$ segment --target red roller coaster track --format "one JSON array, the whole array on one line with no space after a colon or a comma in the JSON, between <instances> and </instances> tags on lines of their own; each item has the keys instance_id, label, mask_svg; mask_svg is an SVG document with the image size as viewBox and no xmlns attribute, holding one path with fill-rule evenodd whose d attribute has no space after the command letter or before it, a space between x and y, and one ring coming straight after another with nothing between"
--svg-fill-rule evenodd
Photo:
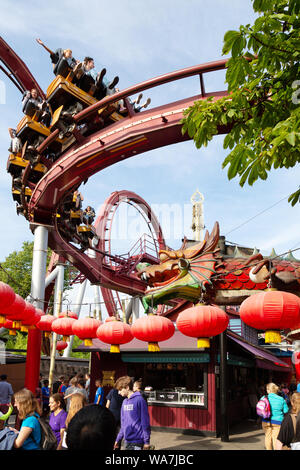
<instances>
[{"instance_id":1,"label":"red roller coaster track","mask_svg":"<svg viewBox=\"0 0 300 470\"><path fill-rule=\"evenodd\" d=\"M46 173L32 188L32 194L27 207L28 218L31 224L46 224L49 228L49 246L53 251L63 255L69 261L92 283L100 285L104 288L118 290L130 295L140 295L144 293L145 283L133 274L116 268L107 259L107 248L104 241L107 236L103 232L106 221L105 213L108 207L104 207L103 212L98 218L96 225L100 241L96 249L96 255L93 259L70 243L59 232L56 214L58 207L68 193L78 188L80 184L91 176L112 165L123 160L153 149L188 140L188 134L182 135L181 124L184 110L191 106L194 102L212 96L217 99L227 95L227 91L205 92L204 75L210 72L225 69L227 60L221 60L187 68L151 79L109 96L90 106L75 116L74 120L77 124L91 119L100 108L140 92L191 76L199 76L199 85L200 91L198 95L160 106L136 114L130 109L127 117L98 131L87 137L81 137L48 168ZM21 86L22 90L35 86L44 97L41 89L24 63L1 38L0 45L0 58ZM58 131L56 129L38 148L39 153L43 154L49 145L57 136ZM152 214L151 218L159 243L163 243L163 237L160 228ZM124 192L127 196L132 197L141 202L139 196ZM220 127L219 133L227 132L226 127ZM149 206L143 200L144 208Z\"/></svg>"}]
</instances>

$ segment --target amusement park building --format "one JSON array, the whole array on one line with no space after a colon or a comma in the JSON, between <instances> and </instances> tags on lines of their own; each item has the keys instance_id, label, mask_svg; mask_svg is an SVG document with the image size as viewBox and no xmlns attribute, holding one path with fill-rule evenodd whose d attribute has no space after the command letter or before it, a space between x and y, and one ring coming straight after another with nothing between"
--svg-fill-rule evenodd
<instances>
[{"instance_id":1,"label":"amusement park building","mask_svg":"<svg viewBox=\"0 0 300 470\"><path fill-rule=\"evenodd\" d=\"M194 434L220 435L220 338L215 336L210 349L198 349L195 339L185 336L176 330L174 336L168 340L160 343L160 353L149 353L145 347L145 343L136 339L122 346L119 354L109 353L109 346L98 339L93 340L93 346L88 348L91 353L91 400L95 393L94 384L96 378L101 377L107 394L118 377L125 375L143 379L143 385L152 389L147 392L151 427ZM228 425L250 417L248 396L250 384L254 383L259 387L271 381L278 383L290 381L292 370L288 357L279 358L259 346L256 333L256 345L245 339L250 329L241 324L239 334L230 329L239 329L237 316L231 315L233 322L226 331L227 347L227 368L228 378L227 405ZM250 334L255 341L255 334L253 329ZM78 350L88 350L83 345Z\"/></svg>"}]
</instances>

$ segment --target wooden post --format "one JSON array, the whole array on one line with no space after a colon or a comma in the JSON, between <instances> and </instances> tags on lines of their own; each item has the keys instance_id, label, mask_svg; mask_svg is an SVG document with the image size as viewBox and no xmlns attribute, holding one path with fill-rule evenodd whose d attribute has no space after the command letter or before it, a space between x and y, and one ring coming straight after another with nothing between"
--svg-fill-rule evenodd
<instances>
[{"instance_id":1,"label":"wooden post","mask_svg":"<svg viewBox=\"0 0 300 470\"><path fill-rule=\"evenodd\" d=\"M57 334L53 332L52 335L51 354L50 358L49 377L49 386L50 390L51 390L53 382L53 375L55 367L56 346L57 342ZM62 299L63 292L59 290L58 295L58 306L57 311L58 313L61 309Z\"/></svg>"},{"instance_id":2,"label":"wooden post","mask_svg":"<svg viewBox=\"0 0 300 470\"><path fill-rule=\"evenodd\" d=\"M229 442L228 416L227 397L227 341L226 330L220 334L220 408L221 418L220 422L221 426L221 441L225 442Z\"/></svg>"}]
</instances>

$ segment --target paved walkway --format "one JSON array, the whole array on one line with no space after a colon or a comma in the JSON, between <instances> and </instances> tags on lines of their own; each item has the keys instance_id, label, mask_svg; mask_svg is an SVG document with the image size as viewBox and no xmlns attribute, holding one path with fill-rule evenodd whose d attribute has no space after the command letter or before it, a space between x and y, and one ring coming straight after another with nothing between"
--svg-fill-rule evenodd
<instances>
[{"instance_id":1,"label":"paved walkway","mask_svg":"<svg viewBox=\"0 0 300 470\"><path fill-rule=\"evenodd\" d=\"M241 451L260 450L264 450L264 434L262 430L261 424L257 425L254 421L245 420L245 421L229 428L229 442L222 442L221 438L211 437L206 437L184 434L177 432L169 432L152 430L151 435L151 444L155 446L155 450L173 451L172 450L178 451L182 450L187 451L195 451L206 450L210 451L215 450L228 450L232 451L237 450ZM9 419L9 425L14 426L15 424L15 417L13 414Z\"/></svg>"},{"instance_id":2,"label":"paved walkway","mask_svg":"<svg viewBox=\"0 0 300 470\"><path fill-rule=\"evenodd\" d=\"M264 450L264 434L261 426L252 421L245 421L245 422L232 426L229 431L229 442L222 442L220 438L195 436L169 432L152 431L151 436L151 444L155 446L155 450L189 450L193 451L202 450Z\"/></svg>"}]
</instances>

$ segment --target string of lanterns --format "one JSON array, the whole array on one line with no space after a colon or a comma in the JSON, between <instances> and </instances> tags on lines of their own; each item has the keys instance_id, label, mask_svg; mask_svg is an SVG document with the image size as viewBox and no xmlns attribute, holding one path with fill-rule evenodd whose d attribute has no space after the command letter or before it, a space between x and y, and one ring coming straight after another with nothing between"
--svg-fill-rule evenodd
<instances>
[{"instance_id":1,"label":"string of lanterns","mask_svg":"<svg viewBox=\"0 0 300 470\"><path fill-rule=\"evenodd\" d=\"M57 317L50 315L35 307L13 291L12 287L0 281L0 327L8 328L11 335L15 335L18 330L25 332L36 327L49 337L52 332L62 336L62 341L57 343L57 349L61 351L65 348L71 335L75 335L84 342L85 346L92 346L92 340L96 338L107 344L111 344L110 353L120 353L120 345L128 343L135 338L148 343L148 352L160 352L159 343L168 340L174 335L175 329L174 323L166 317L151 313L138 319L131 325L112 317L107 318L105 322L89 317L78 319L77 315L70 311L60 312ZM265 331L265 342L277 343L281 341L280 330L292 329L300 323L300 301L298 297L291 293L269 288L266 291L254 294L243 301L240 307L240 318L246 324L256 329ZM229 322L229 317L222 309L214 305L207 305L201 303L185 310L178 315L176 322L177 329L184 335L197 338L197 348L210 348L209 338L219 335L226 330Z\"/></svg>"}]
</instances>

